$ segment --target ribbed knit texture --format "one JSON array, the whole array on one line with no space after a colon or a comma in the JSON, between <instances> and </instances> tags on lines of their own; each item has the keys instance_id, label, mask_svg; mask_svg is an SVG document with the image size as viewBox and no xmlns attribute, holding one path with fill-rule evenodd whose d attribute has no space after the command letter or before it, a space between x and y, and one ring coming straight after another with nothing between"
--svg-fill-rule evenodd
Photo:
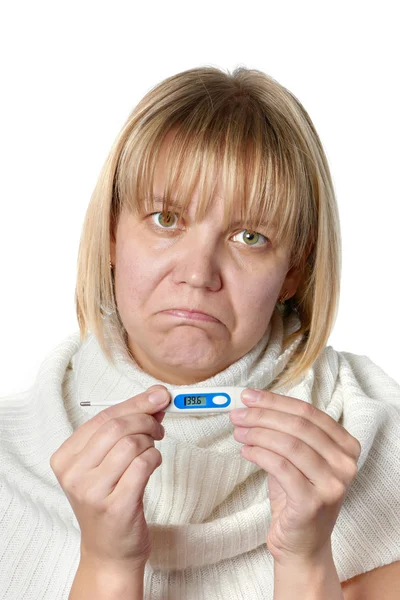
<instances>
[{"instance_id":1,"label":"ribbed knit texture","mask_svg":"<svg viewBox=\"0 0 400 600\"><path fill-rule=\"evenodd\" d=\"M164 440L154 442L164 460L151 476L144 495L145 516L151 530L153 549L145 571L145 600L273 600L273 560L265 544L271 517L266 472L240 455L241 443L233 439L234 428L227 413L177 416L167 412L163 422L166 431ZM110 336L109 344L116 359L115 368L108 363L95 337L91 333L81 344L78 332L71 335L49 353L43 362L34 385L26 392L0 400L0 598L10 600L67 600L79 562L80 528L72 509L49 464L50 457L77 428L105 407L80 407L81 400L123 401L160 382L169 389L186 387L167 384L146 374ZM400 559L400 386L367 357L336 351L329 345L303 379L289 389L280 388L278 392L312 403L340 423L361 442L362 450L358 465L359 471L349 490L332 534L332 550L340 581ZM295 312L284 321L276 309L266 334L250 352L219 374L195 385L255 387L265 389L284 368L299 342L299 337L283 354L282 346L287 334L298 330L300 323Z\"/></svg>"}]
</instances>

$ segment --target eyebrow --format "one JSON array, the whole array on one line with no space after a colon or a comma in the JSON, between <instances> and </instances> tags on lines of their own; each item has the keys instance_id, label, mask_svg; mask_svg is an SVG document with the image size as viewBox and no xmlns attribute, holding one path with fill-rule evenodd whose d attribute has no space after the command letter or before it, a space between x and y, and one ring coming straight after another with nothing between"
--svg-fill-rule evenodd
<instances>
[{"instance_id":1,"label":"eyebrow","mask_svg":"<svg viewBox=\"0 0 400 600\"><path fill-rule=\"evenodd\" d=\"M178 210L182 210L182 204L178 203L173 197L168 205L172 208L177 208ZM163 197L158 195L154 195L153 198L154 204L158 204L163 205L164 201ZM230 227L235 227L239 225L244 225L244 223L242 219L235 219L237 220L230 222ZM147 201L150 202L152 198L148 198Z\"/></svg>"}]
</instances>

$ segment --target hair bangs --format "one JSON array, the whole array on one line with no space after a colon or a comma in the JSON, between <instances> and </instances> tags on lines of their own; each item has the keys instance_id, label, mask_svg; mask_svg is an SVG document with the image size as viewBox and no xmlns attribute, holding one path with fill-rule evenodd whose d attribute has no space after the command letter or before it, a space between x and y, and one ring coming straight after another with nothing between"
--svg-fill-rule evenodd
<instances>
[{"instance_id":1,"label":"hair bangs","mask_svg":"<svg viewBox=\"0 0 400 600\"><path fill-rule=\"evenodd\" d=\"M292 247L295 240L301 209L300 198L309 197L304 193L302 181L298 181L298 170L293 163L293 156L285 158L276 133L266 119L255 119L256 113L243 103L236 107L236 113L215 114L213 119L207 119L208 113L198 114L198 118L189 122L171 123L166 127L143 132L140 140L133 144L128 139L121 153L116 174L117 213L125 206L131 212L142 214L155 206L155 200L162 200L162 211L166 212L173 207L180 220L187 210L195 191L199 196L196 213L196 219L202 220L216 199L222 198L224 203L224 228L228 229L233 220L241 222L244 228L267 235L276 246ZM154 176L162 147L166 150L164 168L164 189L155 194ZM294 254L298 254L298 248L293 248ZM221 119L226 121L221 127Z\"/></svg>"}]
</instances>

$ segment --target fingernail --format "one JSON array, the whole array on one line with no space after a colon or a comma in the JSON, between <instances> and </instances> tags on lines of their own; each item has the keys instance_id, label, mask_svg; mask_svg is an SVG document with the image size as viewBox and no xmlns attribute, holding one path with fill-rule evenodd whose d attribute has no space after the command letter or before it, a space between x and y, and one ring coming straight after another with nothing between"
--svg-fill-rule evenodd
<instances>
[{"instance_id":1,"label":"fingernail","mask_svg":"<svg viewBox=\"0 0 400 600\"><path fill-rule=\"evenodd\" d=\"M153 403L154 404L164 404L166 401L168 397L167 391L164 389L159 388L161 389L157 389L150 393L149 398L149 402Z\"/></svg>"},{"instance_id":2,"label":"fingernail","mask_svg":"<svg viewBox=\"0 0 400 600\"><path fill-rule=\"evenodd\" d=\"M254 389L245 389L247 390L243 391L241 397L245 400L249 402L255 402L260 399L260 395L261 395L259 391Z\"/></svg>"}]
</instances>

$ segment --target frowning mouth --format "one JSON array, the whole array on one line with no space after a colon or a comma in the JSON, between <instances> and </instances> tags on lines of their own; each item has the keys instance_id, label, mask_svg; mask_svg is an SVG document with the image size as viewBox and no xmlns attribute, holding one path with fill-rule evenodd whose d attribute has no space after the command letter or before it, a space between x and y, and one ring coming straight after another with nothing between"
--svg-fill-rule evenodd
<instances>
[{"instance_id":1,"label":"frowning mouth","mask_svg":"<svg viewBox=\"0 0 400 600\"><path fill-rule=\"evenodd\" d=\"M207 321L211 322L215 322L219 323L219 320L215 318L208 314L188 309L176 308L178 309L172 309L164 311L162 310L163 314L167 314L173 316L177 318L193 320Z\"/></svg>"}]
</instances>

